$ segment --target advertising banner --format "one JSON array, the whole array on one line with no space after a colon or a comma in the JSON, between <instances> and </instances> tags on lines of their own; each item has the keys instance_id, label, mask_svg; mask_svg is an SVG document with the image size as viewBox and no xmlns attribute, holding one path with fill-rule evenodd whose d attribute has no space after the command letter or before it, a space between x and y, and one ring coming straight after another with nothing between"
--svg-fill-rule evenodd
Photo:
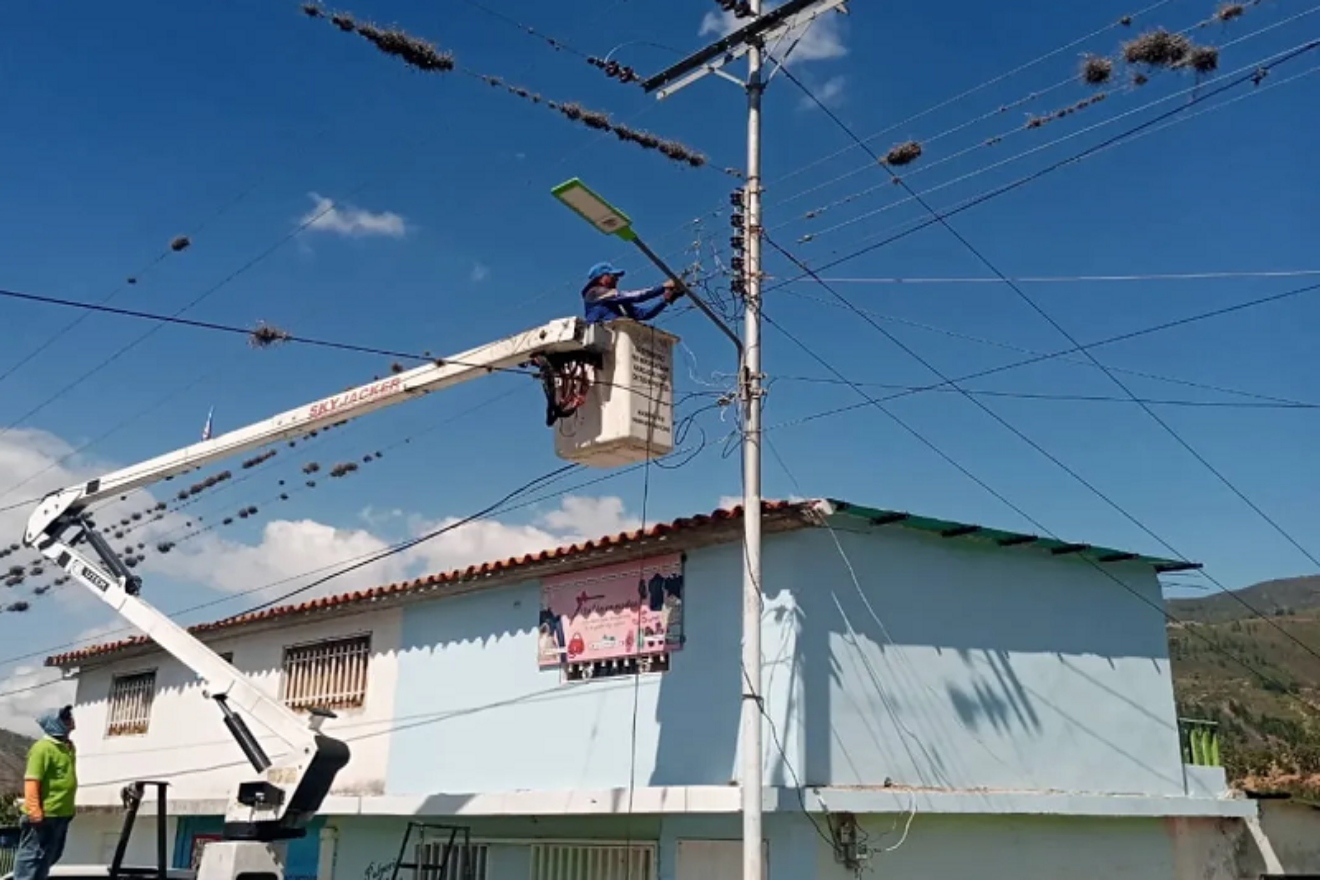
<instances>
[{"instance_id":1,"label":"advertising banner","mask_svg":"<svg viewBox=\"0 0 1320 880\"><path fill-rule=\"evenodd\" d=\"M683 602L684 586L682 553L622 563L543 579L538 644L539 666L547 667L661 654L679 650L683 642Z\"/></svg>"}]
</instances>

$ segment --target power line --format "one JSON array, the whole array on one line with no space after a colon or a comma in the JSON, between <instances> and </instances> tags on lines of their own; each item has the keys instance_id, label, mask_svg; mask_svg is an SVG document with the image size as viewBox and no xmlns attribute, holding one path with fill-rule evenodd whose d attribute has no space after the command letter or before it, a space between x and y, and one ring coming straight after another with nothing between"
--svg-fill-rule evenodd
<instances>
[{"instance_id":1,"label":"power line","mask_svg":"<svg viewBox=\"0 0 1320 880\"><path fill-rule=\"evenodd\" d=\"M1197 91L1197 87L1152 101L1146 104L1028 149L925 189L922 194L929 195L974 178L1089 132L1109 125L1121 119L1164 102L1168 99ZM1124 142L1128 143L1190 121L1205 114L1222 110L1242 100L1253 97L1316 73L1320 66L1313 67L1282 79L1273 79L1262 85L1257 85L1250 91L1142 131ZM822 230L800 237L799 242L812 241L825 234L899 207L915 200L907 196ZM905 226L906 222L891 227L878 235L882 236ZM911 177L927 169L921 168L907 176ZM776 228L784 228L794 221L789 221ZM1246 65L1238 71L1243 71L1253 66ZM947 212L952 206L941 209Z\"/></svg>"},{"instance_id":2,"label":"power line","mask_svg":"<svg viewBox=\"0 0 1320 880\"><path fill-rule=\"evenodd\" d=\"M1296 407L1310 407L1312 402L1177 377L1110 365L1111 370L1124 374L1180 386L1272 403L1286 404ZM910 327L952 338L1037 357L1052 358L1060 355L1056 353L1049 354L1031 348L954 330L869 309L860 309L881 321ZM836 300L813 296L796 290L785 290L784 294L837 308L844 308ZM1089 360L1062 355L1062 359L1072 365L1094 367Z\"/></svg>"},{"instance_id":3,"label":"power line","mask_svg":"<svg viewBox=\"0 0 1320 880\"><path fill-rule=\"evenodd\" d=\"M1217 88L1203 91L1190 97L1187 102L1121 132L1107 139L1008 183L992 189L957 206L941 212L938 217L945 219L969 210L1045 177L1054 172L1128 139L1166 120L1180 115L1195 106L1234 88L1256 80L1262 71L1266 73L1320 46L1320 40L1313 40L1275 56L1272 60L1259 64L1253 72L1239 77ZM857 258L941 222L933 217L901 232L813 268L817 274ZM809 273L803 272L791 278L783 280L766 288L768 292L809 277Z\"/></svg>"},{"instance_id":4,"label":"power line","mask_svg":"<svg viewBox=\"0 0 1320 880\"><path fill-rule=\"evenodd\" d=\"M905 128L912 123L937 111L962 102L973 95L1029 69L1040 63L1123 25L1121 21L1116 20L1083 36L1044 53L1003 73L980 81L974 86L868 136L865 140L869 142L892 132ZM771 187L852 150L855 146L851 144L845 147L802 166L770 182ZM1160 0L1130 15L1124 17L1128 23L1168 4L1171 0Z\"/></svg>"},{"instance_id":5,"label":"power line","mask_svg":"<svg viewBox=\"0 0 1320 880\"><path fill-rule=\"evenodd\" d=\"M100 304L4 289L0 289L0 298L78 309L86 313L99 313L154 321L162 325L167 324L241 335L251 339L258 329L214 322L189 319L171 315L108 306ZM432 360L427 357L413 353L337 341L297 336L279 331L280 335L275 341L281 343L293 343L325 348L414 360Z\"/></svg>"},{"instance_id":6,"label":"power line","mask_svg":"<svg viewBox=\"0 0 1320 880\"><path fill-rule=\"evenodd\" d=\"M966 393L978 396L1010 399L1073 402L1128 403L1141 403L1158 406L1200 408L1285 410L1320 410L1320 404L1222 401L1205 401L1182 399L1143 398L1136 400L1126 397L1098 395L1037 393L981 389L962 389ZM950 387L938 387L872 382L857 382L863 386L919 393L929 391L952 392L957 390ZM827 384L850 384L837 379L809 376L776 376L775 381Z\"/></svg>"},{"instance_id":7,"label":"power line","mask_svg":"<svg viewBox=\"0 0 1320 880\"><path fill-rule=\"evenodd\" d=\"M991 118L995 117L1062 87L1076 82L1076 76L1071 76L1042 91L1034 92L1022 98L919 141L923 149L949 135ZM921 174L980 149L998 145L1004 140L1032 130L1036 125L1019 125L951 153L910 172L909 177ZM1216 47L1220 51L1253 39L1320 10L1320 7L1313 7L1276 22L1261 27ZM853 169L829 180L788 197L776 204L784 204L874 169L873 163ZM807 212L804 217L809 218L854 200L860 196L888 188L885 184L878 184L833 201L819 208ZM1107 95L1135 92L1140 87L1130 86L1096 93L1090 101L1070 108L1074 111L1092 106ZM1197 29L1197 24L1184 29L1181 33L1186 34ZM1133 110L1112 118L1111 122L1137 111ZM1182 93L1194 91L1203 84L1199 83ZM1166 98L1151 103L1158 103Z\"/></svg>"},{"instance_id":8,"label":"power line","mask_svg":"<svg viewBox=\"0 0 1320 880\"><path fill-rule=\"evenodd\" d=\"M1212 463L1148 404L1137 396L1126 383L1097 358L1093 351L1086 349L1082 353L1133 402L1137 404L1157 425L1275 531L1319 569L1320 559ZM899 177L899 184L953 236L971 255L1012 291L1032 310L1073 346L1080 346L1078 339L1006 274L980 249ZM790 71L785 69L784 74L815 103L842 131L870 153L881 168L889 169L887 163L862 143L851 129ZM813 273L813 277L834 294L834 289ZM944 375L931 368L942 380ZM806 268L799 262L799 268Z\"/></svg>"},{"instance_id":9,"label":"power line","mask_svg":"<svg viewBox=\"0 0 1320 880\"><path fill-rule=\"evenodd\" d=\"M883 399L887 401L951 385L985 377L1073 354L1085 349L1089 350L1140 337L1259 306L1282 301L1320 290L1320 282L1259 298L1169 321L1113 336L1083 345L1076 346L967 374L947 382L942 381L910 391L898 392ZM782 423L778 427L783 427L853 410L865 404L859 404L835 409L790 422ZM856 311L869 318L866 311L850 303L845 308Z\"/></svg>"},{"instance_id":10,"label":"power line","mask_svg":"<svg viewBox=\"0 0 1320 880\"><path fill-rule=\"evenodd\" d=\"M1155 281L1288 278L1320 276L1320 269L1301 270L1215 271L1172 273L1153 273L1112 275L1013 276L1010 280L1016 283L1053 284L1070 283L1140 282ZM833 284L885 285L1002 284L1002 280L994 276L976 277L960 276L938 277L826 277L822 279Z\"/></svg>"},{"instance_id":11,"label":"power line","mask_svg":"<svg viewBox=\"0 0 1320 880\"><path fill-rule=\"evenodd\" d=\"M927 195L966 181L1118 122L1148 109L1187 95L1198 95L1206 84L1199 82L1194 85L1168 94L1028 148L933 186L922 192ZM810 219L872 193L891 190L899 180L908 181L976 150L997 144L1014 134L1032 130L1024 127L1017 127L988 140L928 163L878 184L867 187L815 208L798 217L777 225L775 231L806 219ZM889 203L803 235L798 242L812 241L916 200L910 196ZM1237 73L1251 71L1255 82L1262 62L1253 62L1211 80L1220 81ZM1249 39L1263 32L1289 23L1292 18L1271 25L1240 39ZM1292 17L1297 18L1320 11L1319 6ZM1194 118L1197 114L1191 114L1186 118ZM874 168L868 165L863 171Z\"/></svg>"},{"instance_id":12,"label":"power line","mask_svg":"<svg viewBox=\"0 0 1320 880\"><path fill-rule=\"evenodd\" d=\"M171 614L174 619L190 613L223 604L245 596L255 594L341 566L355 564L381 551L371 551L348 559L324 565L185 608ZM541 494L516 504L508 505L481 515L469 515L469 521L488 518L496 513L508 513L530 507L547 500L560 497L575 491L619 478L642 469L646 463L639 463L614 470L573 484L555 492ZM102 642L114 636L135 632L133 627L122 627L92 638L67 642L35 651L0 659L0 667L90 642ZM550 479L543 475L532 482L538 484L559 479L559 475ZM242 614L232 614L223 619L231 619ZM9 696L11 692L0 692L0 697ZM561 476L581 468L571 468ZM402 542L392 547L399 547L408 542ZM291 592L285 594L286 598L295 594Z\"/></svg>"},{"instance_id":13,"label":"power line","mask_svg":"<svg viewBox=\"0 0 1320 880\"><path fill-rule=\"evenodd\" d=\"M958 381L950 378L935 365L852 305L849 301L816 275L792 254L781 247L766 235L765 239L775 250L812 276L814 280L842 302L846 304L867 323L894 345L911 357L940 379L942 384L951 386L982 411L1063 471L1139 529L1180 559L1188 561L1184 555L1124 507L1036 441L1031 438L975 396L964 391ZM1320 652L1298 639L1277 623L1237 594L1208 576L1223 592L1307 652L1320 659ZM856 385L852 382L854 388L864 395ZM1128 388L1120 383L1125 392Z\"/></svg>"}]
</instances>

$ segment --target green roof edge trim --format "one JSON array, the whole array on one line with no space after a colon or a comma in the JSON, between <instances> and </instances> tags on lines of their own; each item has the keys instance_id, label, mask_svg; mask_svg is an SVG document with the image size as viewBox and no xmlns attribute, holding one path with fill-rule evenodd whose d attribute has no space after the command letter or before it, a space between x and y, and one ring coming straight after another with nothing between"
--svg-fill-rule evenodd
<instances>
[{"instance_id":1,"label":"green roof edge trim","mask_svg":"<svg viewBox=\"0 0 1320 880\"><path fill-rule=\"evenodd\" d=\"M1121 562L1133 562L1150 566L1159 574L1202 569L1202 563L1148 556L1131 552L1082 543L1072 543L1025 533L1011 532L973 524L914 515L903 511L874 508L835 499L826 499L833 507L836 514L864 519L874 525L896 526L924 532L949 539L973 541L1003 549L1019 546L1026 546L1047 551L1056 556L1080 555L1097 564L1111 564Z\"/></svg>"}]
</instances>

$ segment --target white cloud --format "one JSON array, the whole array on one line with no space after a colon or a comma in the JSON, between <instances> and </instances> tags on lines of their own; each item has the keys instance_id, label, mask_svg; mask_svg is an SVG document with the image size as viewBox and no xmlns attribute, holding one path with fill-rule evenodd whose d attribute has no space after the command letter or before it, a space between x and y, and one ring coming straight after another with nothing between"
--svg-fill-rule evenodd
<instances>
[{"instance_id":1,"label":"white cloud","mask_svg":"<svg viewBox=\"0 0 1320 880\"><path fill-rule=\"evenodd\" d=\"M315 205L299 220L299 224L308 224L308 230L331 232L348 237L360 237L381 236L397 238L404 236L408 230L404 217L391 211L373 212L346 203L339 205L332 200L313 192L309 194Z\"/></svg>"},{"instance_id":2,"label":"white cloud","mask_svg":"<svg viewBox=\"0 0 1320 880\"><path fill-rule=\"evenodd\" d=\"M848 50L844 43L839 14L831 12L822 16L805 26L796 28L789 32L777 46L771 46L771 55L781 57L791 49L787 62L789 65L840 58L846 55ZM732 12L722 11L711 11L704 14L699 31L700 36L723 37L747 22L736 18ZM768 5L765 12L774 7Z\"/></svg>"},{"instance_id":3,"label":"white cloud","mask_svg":"<svg viewBox=\"0 0 1320 880\"><path fill-rule=\"evenodd\" d=\"M471 270L470 275L470 280L479 283L488 279L490 275L490 269L485 265L481 263L476 263Z\"/></svg>"},{"instance_id":4,"label":"white cloud","mask_svg":"<svg viewBox=\"0 0 1320 880\"><path fill-rule=\"evenodd\" d=\"M812 89L812 91L821 104L831 109L843 103L846 81L845 76L835 76L825 81L823 85ZM817 102L807 95L803 95L799 102L799 108L803 110L817 109Z\"/></svg>"}]
</instances>

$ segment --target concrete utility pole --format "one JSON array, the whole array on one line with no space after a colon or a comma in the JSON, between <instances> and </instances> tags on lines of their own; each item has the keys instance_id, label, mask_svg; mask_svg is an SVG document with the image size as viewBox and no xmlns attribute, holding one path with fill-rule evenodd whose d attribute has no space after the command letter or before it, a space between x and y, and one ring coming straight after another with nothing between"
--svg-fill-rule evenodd
<instances>
[{"instance_id":1,"label":"concrete utility pole","mask_svg":"<svg viewBox=\"0 0 1320 880\"><path fill-rule=\"evenodd\" d=\"M644 89L662 99L708 74L714 74L744 88L748 100L746 181L741 201L733 198L734 212L743 211L742 236L745 254L742 283L732 285L744 295L745 315L738 390L744 407L743 474L744 542L741 727L740 733L743 834L743 880L764 880L763 858L763 727L761 626L762 618L762 408L764 392L761 364L761 193L761 103L769 78L762 75L767 45L798 40L816 18L833 10L844 11L845 0L790 0L762 16L762 0L746 0L741 4L720 1L722 8L738 7L749 23L643 82ZM742 81L721 69L743 54L747 56L747 78Z\"/></svg>"}]
</instances>

